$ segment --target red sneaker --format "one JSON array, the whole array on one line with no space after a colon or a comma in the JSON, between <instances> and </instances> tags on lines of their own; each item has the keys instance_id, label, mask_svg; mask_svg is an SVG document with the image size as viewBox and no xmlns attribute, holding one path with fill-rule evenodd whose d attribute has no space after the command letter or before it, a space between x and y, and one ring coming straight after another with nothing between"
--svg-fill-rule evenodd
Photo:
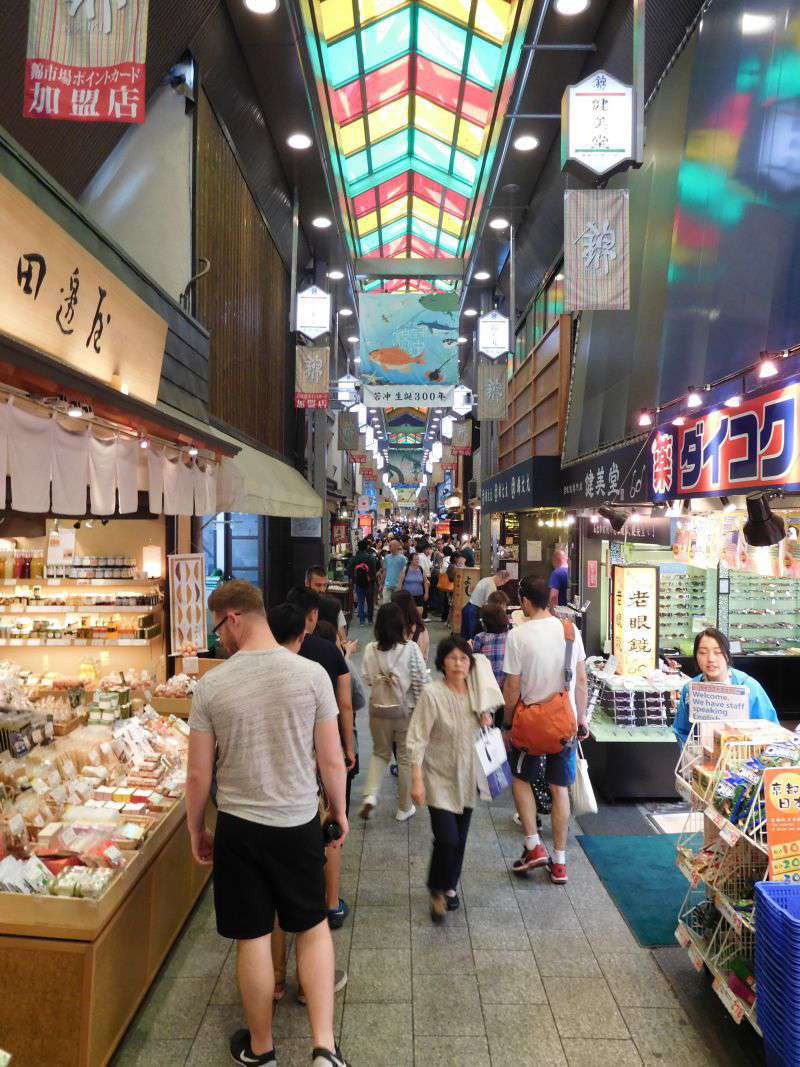
<instances>
[{"instance_id":1,"label":"red sneaker","mask_svg":"<svg viewBox=\"0 0 800 1067\"><path fill-rule=\"evenodd\" d=\"M515 874L522 875L533 869L547 865L548 861L548 856L547 849L540 843L532 850L523 849L522 857L513 863L512 869Z\"/></svg>"},{"instance_id":2,"label":"red sneaker","mask_svg":"<svg viewBox=\"0 0 800 1067\"><path fill-rule=\"evenodd\" d=\"M551 882L557 885L561 885L566 884L568 880L566 864L557 863L550 858L548 858L547 864Z\"/></svg>"}]
</instances>

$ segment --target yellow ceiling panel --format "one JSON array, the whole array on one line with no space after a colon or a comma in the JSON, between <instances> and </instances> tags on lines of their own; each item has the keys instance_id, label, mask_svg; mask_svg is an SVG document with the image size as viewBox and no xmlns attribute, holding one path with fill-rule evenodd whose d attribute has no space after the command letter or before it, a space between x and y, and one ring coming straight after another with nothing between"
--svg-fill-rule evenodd
<instances>
[{"instance_id":1,"label":"yellow ceiling panel","mask_svg":"<svg viewBox=\"0 0 800 1067\"><path fill-rule=\"evenodd\" d=\"M340 147L343 154L347 156L364 148L366 139L363 119L360 118L339 128Z\"/></svg>"},{"instance_id":2,"label":"yellow ceiling panel","mask_svg":"<svg viewBox=\"0 0 800 1067\"><path fill-rule=\"evenodd\" d=\"M352 30L354 26L353 7L350 0L322 0L319 6L322 24L323 36L329 41Z\"/></svg>"},{"instance_id":3,"label":"yellow ceiling panel","mask_svg":"<svg viewBox=\"0 0 800 1067\"><path fill-rule=\"evenodd\" d=\"M514 11L513 5L504 0L477 0L477 6L475 20L475 27L479 33L488 37L500 44L504 43L508 33Z\"/></svg>"},{"instance_id":4,"label":"yellow ceiling panel","mask_svg":"<svg viewBox=\"0 0 800 1067\"><path fill-rule=\"evenodd\" d=\"M462 117L459 124L457 140L458 146L474 156L479 156L483 150L485 130L481 127L468 121Z\"/></svg>"},{"instance_id":5,"label":"yellow ceiling panel","mask_svg":"<svg viewBox=\"0 0 800 1067\"><path fill-rule=\"evenodd\" d=\"M415 108L415 126L447 143L452 142L454 129L455 117L453 113L433 103L421 96L417 96Z\"/></svg>"},{"instance_id":6,"label":"yellow ceiling panel","mask_svg":"<svg viewBox=\"0 0 800 1067\"><path fill-rule=\"evenodd\" d=\"M385 225L407 214L408 200L407 196L402 196L386 205L381 207L380 212L382 225Z\"/></svg>"},{"instance_id":7,"label":"yellow ceiling panel","mask_svg":"<svg viewBox=\"0 0 800 1067\"><path fill-rule=\"evenodd\" d=\"M368 118L370 141L375 142L407 126L409 119L409 99L407 95L384 106L369 114Z\"/></svg>"},{"instance_id":8,"label":"yellow ceiling panel","mask_svg":"<svg viewBox=\"0 0 800 1067\"><path fill-rule=\"evenodd\" d=\"M378 222L376 211L372 211L357 220L358 233L361 238L376 229Z\"/></svg>"},{"instance_id":9,"label":"yellow ceiling panel","mask_svg":"<svg viewBox=\"0 0 800 1067\"><path fill-rule=\"evenodd\" d=\"M439 209L428 202L418 197L414 197L412 205L412 214L419 219L428 223L433 226L438 226L439 216Z\"/></svg>"},{"instance_id":10,"label":"yellow ceiling panel","mask_svg":"<svg viewBox=\"0 0 800 1067\"><path fill-rule=\"evenodd\" d=\"M459 219L450 213L445 211L442 216L442 229L451 235L456 237L460 237L462 233L464 224L463 220Z\"/></svg>"},{"instance_id":11,"label":"yellow ceiling panel","mask_svg":"<svg viewBox=\"0 0 800 1067\"><path fill-rule=\"evenodd\" d=\"M468 23L471 4L470 0L425 0L425 6L439 12L452 20L457 21L465 25Z\"/></svg>"},{"instance_id":12,"label":"yellow ceiling panel","mask_svg":"<svg viewBox=\"0 0 800 1067\"><path fill-rule=\"evenodd\" d=\"M400 9L409 5L410 0L359 0L359 4L360 20L362 24L376 18L384 16L393 11Z\"/></svg>"}]
</instances>

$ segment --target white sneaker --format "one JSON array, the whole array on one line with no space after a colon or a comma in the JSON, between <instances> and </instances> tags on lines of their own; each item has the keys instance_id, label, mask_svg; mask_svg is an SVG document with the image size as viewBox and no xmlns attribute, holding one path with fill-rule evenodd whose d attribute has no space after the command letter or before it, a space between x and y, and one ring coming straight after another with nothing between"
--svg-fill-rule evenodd
<instances>
[{"instance_id":1,"label":"white sneaker","mask_svg":"<svg viewBox=\"0 0 800 1067\"><path fill-rule=\"evenodd\" d=\"M413 817L417 810L415 806L412 804L411 808L405 811L399 810L396 812L395 819L399 822L404 822Z\"/></svg>"},{"instance_id":2,"label":"white sneaker","mask_svg":"<svg viewBox=\"0 0 800 1067\"><path fill-rule=\"evenodd\" d=\"M321 1048L315 1048L312 1053L313 1067L348 1067L348 1063L344 1058L338 1046L334 1052Z\"/></svg>"},{"instance_id":3,"label":"white sneaker","mask_svg":"<svg viewBox=\"0 0 800 1067\"><path fill-rule=\"evenodd\" d=\"M362 807L359 813L361 819L365 821L369 820L371 813L374 809L377 803L377 798L372 795L368 795L363 798Z\"/></svg>"}]
</instances>

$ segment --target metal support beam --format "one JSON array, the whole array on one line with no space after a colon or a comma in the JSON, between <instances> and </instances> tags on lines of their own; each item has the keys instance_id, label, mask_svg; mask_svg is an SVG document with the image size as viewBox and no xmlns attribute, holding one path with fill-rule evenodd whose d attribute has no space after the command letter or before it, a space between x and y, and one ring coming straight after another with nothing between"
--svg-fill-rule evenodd
<instances>
[{"instance_id":1,"label":"metal support beam","mask_svg":"<svg viewBox=\"0 0 800 1067\"><path fill-rule=\"evenodd\" d=\"M642 165L644 161L645 115L645 84L646 0L632 0L633 4L633 78L634 100L634 160L636 165Z\"/></svg>"},{"instance_id":2,"label":"metal support beam","mask_svg":"<svg viewBox=\"0 0 800 1067\"><path fill-rule=\"evenodd\" d=\"M463 258L421 259L373 258L357 258L355 262L355 272L357 276L376 278L440 278L461 279L464 273L465 265Z\"/></svg>"},{"instance_id":3,"label":"metal support beam","mask_svg":"<svg viewBox=\"0 0 800 1067\"><path fill-rule=\"evenodd\" d=\"M597 48L596 44L528 44L523 46L523 50L547 52L596 52Z\"/></svg>"},{"instance_id":4,"label":"metal support beam","mask_svg":"<svg viewBox=\"0 0 800 1067\"><path fill-rule=\"evenodd\" d=\"M511 120L515 120L519 119L526 120L536 120L561 121L561 113L531 113L514 112L506 114L506 119Z\"/></svg>"}]
</instances>

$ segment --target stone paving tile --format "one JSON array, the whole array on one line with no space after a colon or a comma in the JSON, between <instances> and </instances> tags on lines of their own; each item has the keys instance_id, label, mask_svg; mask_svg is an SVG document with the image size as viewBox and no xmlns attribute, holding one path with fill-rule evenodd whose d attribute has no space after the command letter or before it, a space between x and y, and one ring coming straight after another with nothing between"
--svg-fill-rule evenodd
<instances>
[{"instance_id":1,"label":"stone paving tile","mask_svg":"<svg viewBox=\"0 0 800 1067\"><path fill-rule=\"evenodd\" d=\"M484 1009L488 1005L526 1005L547 1003L546 995L532 951L476 950L474 954L480 995Z\"/></svg>"},{"instance_id":2,"label":"stone paving tile","mask_svg":"<svg viewBox=\"0 0 800 1067\"><path fill-rule=\"evenodd\" d=\"M477 980L474 976L416 975L413 983L414 1031L417 1036L439 1037L444 1036L485 1036L485 1031L478 990Z\"/></svg>"},{"instance_id":3,"label":"stone paving tile","mask_svg":"<svg viewBox=\"0 0 800 1067\"><path fill-rule=\"evenodd\" d=\"M463 1067L466 1063L473 1067L491 1067L488 1045L486 1037L459 1037L450 1036L446 1037L417 1037L414 1046L415 1054L414 1067Z\"/></svg>"},{"instance_id":4,"label":"stone paving tile","mask_svg":"<svg viewBox=\"0 0 800 1067\"><path fill-rule=\"evenodd\" d=\"M601 977L601 972L589 942L581 930L568 931L537 931L528 935L540 974L544 977Z\"/></svg>"},{"instance_id":5,"label":"stone paving tile","mask_svg":"<svg viewBox=\"0 0 800 1067\"><path fill-rule=\"evenodd\" d=\"M608 988L602 978L544 977L543 982L560 1037L595 1039L601 1038L627 1039L629 1035L622 1016Z\"/></svg>"},{"instance_id":6,"label":"stone paving tile","mask_svg":"<svg viewBox=\"0 0 800 1067\"><path fill-rule=\"evenodd\" d=\"M415 943L412 950L412 967L414 975L423 974L475 974L475 965L472 948L469 939L441 943L437 940L433 944Z\"/></svg>"},{"instance_id":7,"label":"stone paving tile","mask_svg":"<svg viewBox=\"0 0 800 1067\"><path fill-rule=\"evenodd\" d=\"M172 978L166 976L154 986L138 1014L134 1026L134 1032L150 1040L165 1040L194 1039L201 1024L216 983L215 977Z\"/></svg>"},{"instance_id":8,"label":"stone paving tile","mask_svg":"<svg viewBox=\"0 0 800 1067\"><path fill-rule=\"evenodd\" d=\"M351 1037L368 1038L373 1035L378 1035L382 1038L399 1041L412 1032L412 1007L411 1003L355 1004L348 1002L345 1007L342 1026L342 1046L346 1045Z\"/></svg>"},{"instance_id":9,"label":"stone paving tile","mask_svg":"<svg viewBox=\"0 0 800 1067\"><path fill-rule=\"evenodd\" d=\"M110 1067L161 1067L165 1064L169 1064L173 1067L180 1067L185 1064L192 1046L192 1040L158 1040L148 1039L144 1034L129 1034L123 1046L110 1062Z\"/></svg>"},{"instance_id":10,"label":"stone paving tile","mask_svg":"<svg viewBox=\"0 0 800 1067\"><path fill-rule=\"evenodd\" d=\"M486 1024L492 1067L519 1067L523 1065L557 1067L567 1063L559 1035L550 1008L545 1005L532 1006L527 1012L522 1012L517 1005L493 1005L486 1013Z\"/></svg>"},{"instance_id":11,"label":"stone paving tile","mask_svg":"<svg viewBox=\"0 0 800 1067\"><path fill-rule=\"evenodd\" d=\"M412 1002L411 972L411 949L353 949L350 955L348 968L349 980L346 989L346 1002L348 1006L357 1003L391 1003Z\"/></svg>"},{"instance_id":12,"label":"stone paving tile","mask_svg":"<svg viewBox=\"0 0 800 1067\"><path fill-rule=\"evenodd\" d=\"M562 1043L569 1067L639 1067L642 1062L633 1041L574 1039L563 1039Z\"/></svg>"},{"instance_id":13,"label":"stone paving tile","mask_svg":"<svg viewBox=\"0 0 800 1067\"><path fill-rule=\"evenodd\" d=\"M712 1056L697 1030L692 1026L682 1009L662 1009L622 1008L622 1014L631 1036L645 1065L668 1065L672 1067L693 1067L697 1064L724 1064L726 1060L719 1060Z\"/></svg>"},{"instance_id":14,"label":"stone paving tile","mask_svg":"<svg viewBox=\"0 0 800 1067\"><path fill-rule=\"evenodd\" d=\"M597 958L607 983L619 1007L661 1008L677 1008L677 1001L671 987L648 950L641 949L634 953L597 953Z\"/></svg>"}]
</instances>

